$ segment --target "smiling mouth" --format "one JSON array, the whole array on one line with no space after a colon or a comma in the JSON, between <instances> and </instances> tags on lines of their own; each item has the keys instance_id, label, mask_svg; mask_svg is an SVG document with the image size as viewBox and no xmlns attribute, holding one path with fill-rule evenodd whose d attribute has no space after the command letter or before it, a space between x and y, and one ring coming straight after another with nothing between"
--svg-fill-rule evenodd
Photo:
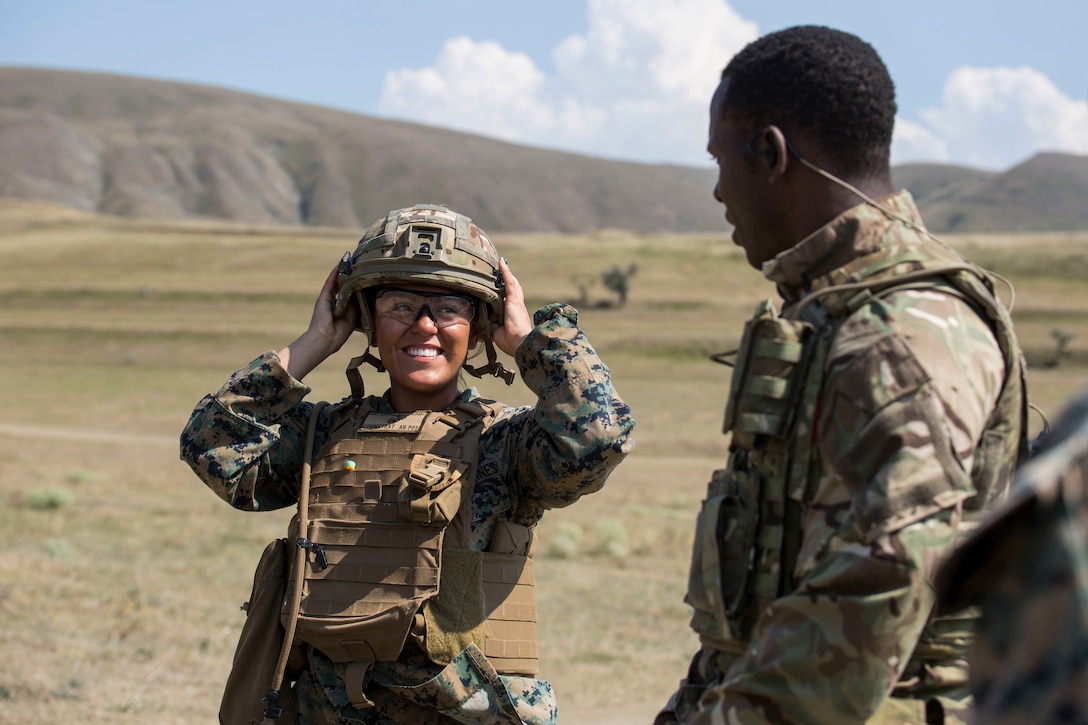
<instances>
[{"instance_id":1,"label":"smiling mouth","mask_svg":"<svg viewBox=\"0 0 1088 725\"><path fill-rule=\"evenodd\" d=\"M406 354L415 357L436 358L439 354L439 350L433 348L421 347L409 347L405 349Z\"/></svg>"}]
</instances>

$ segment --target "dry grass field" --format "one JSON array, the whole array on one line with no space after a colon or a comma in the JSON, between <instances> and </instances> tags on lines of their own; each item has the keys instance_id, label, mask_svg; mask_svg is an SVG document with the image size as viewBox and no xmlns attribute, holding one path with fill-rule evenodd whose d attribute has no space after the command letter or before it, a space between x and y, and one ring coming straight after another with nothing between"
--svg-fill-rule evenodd
<instances>
[{"instance_id":1,"label":"dry grass field","mask_svg":"<svg viewBox=\"0 0 1088 725\"><path fill-rule=\"evenodd\" d=\"M235 511L212 495L177 458L177 436L195 402L254 356L291 341L306 325L314 297L331 265L355 243L359 230L255 228L198 222L172 224L91 216L46 205L0 201L0 366L5 384L0 419L0 648L0 723L213 723L257 559L268 539L281 535L291 511L253 515ZM622 310L598 305L614 298L602 285L590 286L581 319L637 416L636 449L602 492L545 517L540 529L538 570L543 674L555 683L565 723L648 722L680 678L695 644L682 600L694 519L708 474L725 459L720 424L729 370L706 360L707 354L732 347L754 303L774 292L724 236L658 236L603 232L581 237L503 235L495 240L526 288L531 306L578 296L577 279L593 278L614 265L638 264L628 303ZM1017 288L1014 318L1031 362L1032 399L1051 417L1069 395L1088 383L1088 234L959 237L947 240L1010 279ZM338 400L347 391L342 370L352 351L346 350L308 378L314 399ZM478 387L515 404L530 400L526 389L489 380ZM1058 328L1072 335L1060 364L1050 367ZM378 393L383 377L372 372L366 382Z\"/></svg>"}]
</instances>

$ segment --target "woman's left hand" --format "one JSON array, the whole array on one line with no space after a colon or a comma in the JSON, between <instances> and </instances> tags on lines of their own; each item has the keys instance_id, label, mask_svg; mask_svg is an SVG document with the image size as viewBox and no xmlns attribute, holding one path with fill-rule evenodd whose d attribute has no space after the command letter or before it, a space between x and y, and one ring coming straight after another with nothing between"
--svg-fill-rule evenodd
<instances>
[{"instance_id":1,"label":"woman's left hand","mask_svg":"<svg viewBox=\"0 0 1088 725\"><path fill-rule=\"evenodd\" d=\"M533 329L533 323L525 304L523 291L520 283L514 275L505 259L501 257L499 264L505 285L504 324L493 331L493 338L498 348L508 355L513 356L517 348Z\"/></svg>"}]
</instances>

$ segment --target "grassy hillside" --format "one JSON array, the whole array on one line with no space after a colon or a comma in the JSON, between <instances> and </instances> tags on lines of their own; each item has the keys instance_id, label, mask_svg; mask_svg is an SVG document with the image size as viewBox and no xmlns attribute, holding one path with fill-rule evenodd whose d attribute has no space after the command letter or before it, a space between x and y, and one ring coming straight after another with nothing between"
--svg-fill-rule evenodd
<instances>
[{"instance_id":1,"label":"grassy hillside","mask_svg":"<svg viewBox=\"0 0 1088 725\"><path fill-rule=\"evenodd\" d=\"M954 200L967 189L996 175L995 174L959 166L925 163L902 164L893 169L893 183L896 187L909 189L920 207L927 208L934 204Z\"/></svg>"},{"instance_id":2,"label":"grassy hillside","mask_svg":"<svg viewBox=\"0 0 1088 725\"><path fill-rule=\"evenodd\" d=\"M1088 228L1088 158L1054 153L1041 153L1002 174L979 175L971 181L962 183L957 192L928 200L920 207L930 227L948 232L971 231L987 232L1008 231L1050 231Z\"/></svg>"},{"instance_id":3,"label":"grassy hillside","mask_svg":"<svg viewBox=\"0 0 1088 725\"><path fill-rule=\"evenodd\" d=\"M708 169L617 162L515 145L468 134L370 117L210 87L97 74L21 68L0 68L0 196L52 200L88 211L163 218L206 216L246 222L363 228L390 209L422 202L443 203L467 214L489 231L518 230L581 232L602 228L685 231L720 228L723 216L711 197L712 175Z\"/></svg>"},{"instance_id":4,"label":"grassy hillside","mask_svg":"<svg viewBox=\"0 0 1088 725\"><path fill-rule=\"evenodd\" d=\"M6 533L0 563L0 721L18 723L212 723L230 662L255 564L266 541L281 534L291 512L241 514L215 498L177 458L177 435L196 401L256 355L289 342L304 328L325 273L356 240L356 230L261 227L202 221L169 223L91 215L49 205L0 201L0 364L8 381L0 424L0 528ZM636 449L601 492L546 516L540 528L538 571L542 670L556 687L565 723L646 723L677 683L696 644L683 600L694 518L710 472L726 458L719 424L730 375L705 357L736 344L744 317L772 290L722 235L667 235L602 232L586 235L496 234L496 242L527 290L531 306L587 294L580 318L637 417ZM1008 277L1016 287L1016 326L1028 351L1033 400L1052 415L1070 393L1088 384L1088 234L957 236L949 241ZM353 350L346 350L312 374L313 399L338 399L347 391L342 371ZM615 298L594 280L602 270L638 264L626 308L607 307ZM482 391L517 404L531 398L519 381L507 389L494 379L481 382ZM1074 335L1058 367L1050 367L1058 328ZM367 386L380 391L383 377L368 371Z\"/></svg>"},{"instance_id":5,"label":"grassy hillside","mask_svg":"<svg viewBox=\"0 0 1088 725\"><path fill-rule=\"evenodd\" d=\"M721 208L710 196L715 177L712 169L618 162L500 142L483 137L204 86L71 71L0 67L0 197L56 201L78 209L132 217L164 218L207 217L250 223L364 228L389 209L421 202L443 203L471 216L488 231L588 232L603 229L686 232L717 231L724 227ZM1042 153L1008 172L997 174L947 165L913 164L894 169L895 182L914 192L930 227L939 232L1088 230L1088 157Z\"/></svg>"}]
</instances>

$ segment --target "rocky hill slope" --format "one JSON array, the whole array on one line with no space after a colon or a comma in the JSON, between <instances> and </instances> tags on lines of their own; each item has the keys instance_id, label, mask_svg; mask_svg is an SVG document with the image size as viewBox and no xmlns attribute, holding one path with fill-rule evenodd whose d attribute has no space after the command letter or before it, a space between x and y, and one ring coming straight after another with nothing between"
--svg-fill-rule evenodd
<instances>
[{"instance_id":1,"label":"rocky hill slope","mask_svg":"<svg viewBox=\"0 0 1088 725\"><path fill-rule=\"evenodd\" d=\"M10 67L0 70L0 197L45 199L89 211L144 217L210 217L265 224L294 224L362 228L392 208L419 202L444 203L471 216L486 229L497 231L547 231L578 233L605 228L639 231L723 231L723 211L710 195L715 175L711 169L620 162L511 144L470 134L366 116L211 87L91 73ZM916 192L932 229L939 231L1004 231L1018 229L1088 229L1088 157L1043 154L999 176L957 167L915 165L896 168L896 179Z\"/></svg>"}]
</instances>

